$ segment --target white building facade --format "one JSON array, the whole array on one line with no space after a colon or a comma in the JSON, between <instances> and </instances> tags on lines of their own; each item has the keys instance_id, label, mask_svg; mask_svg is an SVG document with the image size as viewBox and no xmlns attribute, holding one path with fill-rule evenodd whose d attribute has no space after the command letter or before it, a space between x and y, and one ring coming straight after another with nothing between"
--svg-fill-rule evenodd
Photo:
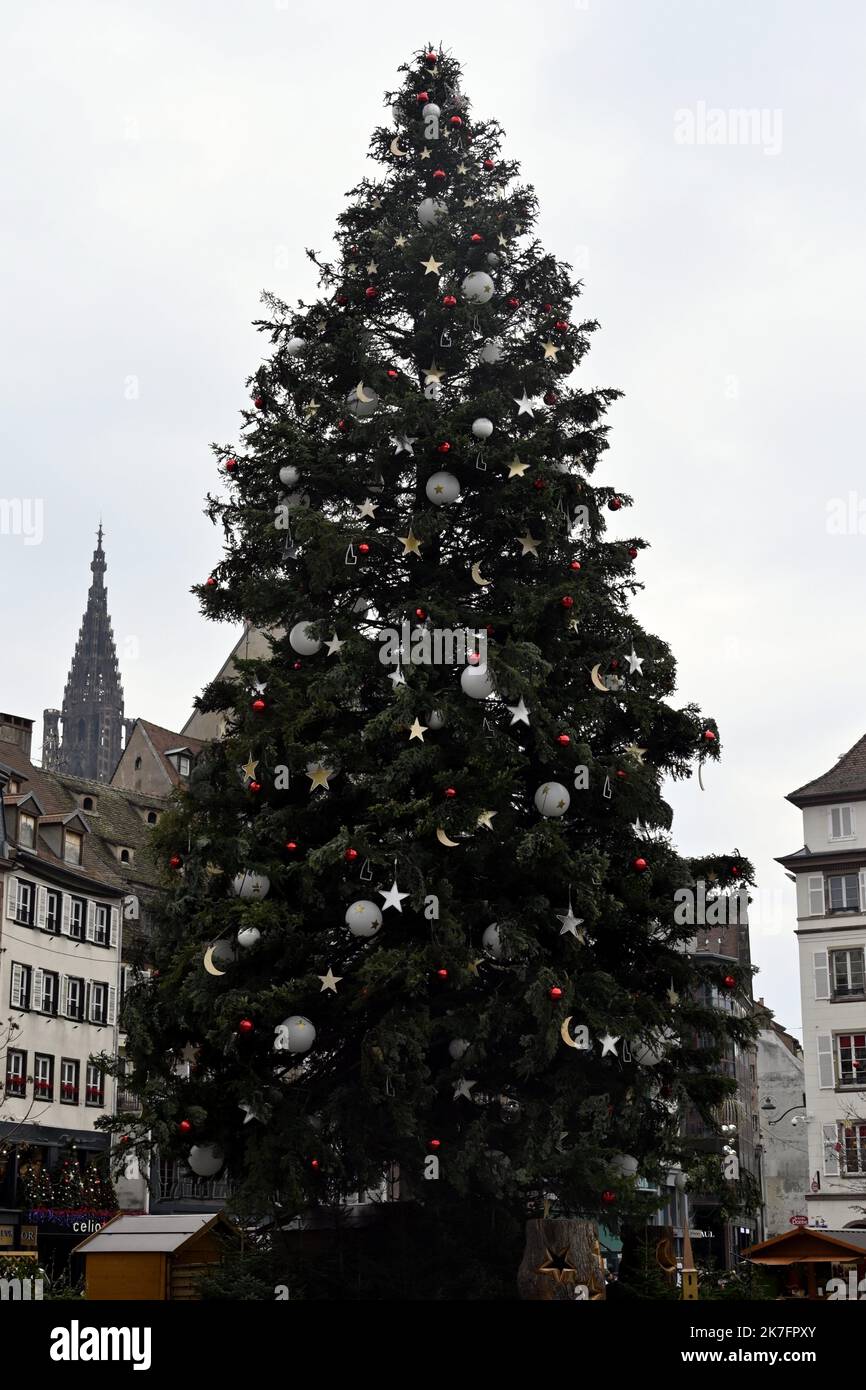
<instances>
[{"instance_id":1,"label":"white building facade","mask_svg":"<svg viewBox=\"0 0 866 1390\"><path fill-rule=\"evenodd\" d=\"M795 882L802 1007L806 1129L808 1134L809 1180L803 1203L810 1225L836 1230L866 1226L866 883L866 742L865 738L839 760L834 769L787 796L803 812L804 848L779 859Z\"/></svg>"}]
</instances>

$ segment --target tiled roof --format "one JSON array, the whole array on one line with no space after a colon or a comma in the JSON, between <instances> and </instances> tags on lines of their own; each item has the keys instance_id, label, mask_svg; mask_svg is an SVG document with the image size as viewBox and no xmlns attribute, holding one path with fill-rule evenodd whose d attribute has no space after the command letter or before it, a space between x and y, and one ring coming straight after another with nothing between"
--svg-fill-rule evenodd
<instances>
[{"instance_id":1,"label":"tiled roof","mask_svg":"<svg viewBox=\"0 0 866 1390\"><path fill-rule=\"evenodd\" d=\"M796 805L825 800L841 795L853 795L861 793L866 797L866 736L864 736L846 753L838 760L834 767L819 777L788 794L787 799Z\"/></svg>"}]
</instances>

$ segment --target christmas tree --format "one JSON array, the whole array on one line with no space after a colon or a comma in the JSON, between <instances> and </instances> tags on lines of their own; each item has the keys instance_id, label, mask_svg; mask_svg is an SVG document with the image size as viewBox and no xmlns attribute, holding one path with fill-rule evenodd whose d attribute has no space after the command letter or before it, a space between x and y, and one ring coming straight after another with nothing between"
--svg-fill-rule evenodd
<instances>
[{"instance_id":1,"label":"christmas tree","mask_svg":"<svg viewBox=\"0 0 866 1390\"><path fill-rule=\"evenodd\" d=\"M695 927L674 920L674 894L704 876L720 896L751 882L751 865L736 853L685 862L674 849L662 784L720 756L718 728L695 707L674 707L675 665L670 649L629 613L644 543L623 524L630 501L599 468L608 447L606 412L619 393L588 386L582 365L595 325L574 313L580 284L533 236L537 199L504 154L498 123L474 118L452 56L423 50L405 68L401 90L387 95L393 123L374 132L370 154L380 171L350 192L330 259L317 257L319 297L293 307L266 295L269 357L253 376L239 443L214 446L222 484L206 508L225 536L224 555L198 592L207 618L251 621L270 634L270 658L238 662L239 677L210 686L199 708L229 711L225 736L200 760L181 808L157 832L171 884L152 944L153 975L127 997L128 1051L144 1109L127 1142L152 1141L206 1178L226 1166L242 1199L275 1205L285 1218L399 1177L399 1195L448 1235L450 1277L470 1260L469 1229L504 1230L512 1287L526 1215L553 1201L558 1212L614 1222L656 1207L635 1186L690 1158L681 1118L689 1105L708 1117L732 1085L717 1069L733 1042L747 1040L748 971L697 959L685 949Z\"/></svg>"},{"instance_id":2,"label":"christmas tree","mask_svg":"<svg viewBox=\"0 0 866 1390\"><path fill-rule=\"evenodd\" d=\"M24 1205L31 1208L46 1206L51 1206L54 1198L53 1186L50 1175L47 1169L41 1166L30 1166L22 1176L21 1183L21 1194Z\"/></svg>"},{"instance_id":3,"label":"christmas tree","mask_svg":"<svg viewBox=\"0 0 866 1390\"><path fill-rule=\"evenodd\" d=\"M76 1209L84 1205L84 1189L81 1171L78 1161L73 1157L65 1157L60 1161L54 1176L54 1182L55 1202L56 1206Z\"/></svg>"}]
</instances>

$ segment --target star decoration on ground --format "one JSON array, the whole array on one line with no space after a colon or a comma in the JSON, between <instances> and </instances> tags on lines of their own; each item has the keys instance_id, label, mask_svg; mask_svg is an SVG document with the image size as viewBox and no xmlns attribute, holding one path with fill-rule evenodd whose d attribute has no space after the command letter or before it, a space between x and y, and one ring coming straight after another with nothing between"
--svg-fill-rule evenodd
<instances>
[{"instance_id":1,"label":"star decoration on ground","mask_svg":"<svg viewBox=\"0 0 866 1390\"><path fill-rule=\"evenodd\" d=\"M436 261L432 254L428 260L419 263L425 268L425 275L433 273L438 276L440 274L443 263Z\"/></svg>"},{"instance_id":2,"label":"star decoration on ground","mask_svg":"<svg viewBox=\"0 0 866 1390\"><path fill-rule=\"evenodd\" d=\"M383 898L382 911L393 908L402 913L402 900L406 899L410 895L407 893L401 893L395 879L390 890L377 890Z\"/></svg>"},{"instance_id":3,"label":"star decoration on ground","mask_svg":"<svg viewBox=\"0 0 866 1390\"><path fill-rule=\"evenodd\" d=\"M368 497L362 504L358 504L359 517L375 520L375 512L380 504L376 503Z\"/></svg>"},{"instance_id":4,"label":"star decoration on ground","mask_svg":"<svg viewBox=\"0 0 866 1390\"><path fill-rule=\"evenodd\" d=\"M426 385L432 382L440 384L446 375L445 371L437 365L434 361L429 368L423 370Z\"/></svg>"},{"instance_id":5,"label":"star decoration on ground","mask_svg":"<svg viewBox=\"0 0 866 1390\"><path fill-rule=\"evenodd\" d=\"M551 341L548 341L543 344L545 360L550 359L557 360L557 355L560 349L558 346Z\"/></svg>"},{"instance_id":6,"label":"star decoration on ground","mask_svg":"<svg viewBox=\"0 0 866 1390\"><path fill-rule=\"evenodd\" d=\"M513 460L507 465L509 469L508 479L515 477L522 477L530 466L530 464L522 462L516 454Z\"/></svg>"},{"instance_id":7,"label":"star decoration on ground","mask_svg":"<svg viewBox=\"0 0 866 1390\"><path fill-rule=\"evenodd\" d=\"M626 657L629 664L629 674L643 674L642 669L643 662L647 659L645 657L641 658L636 655L633 645L631 651Z\"/></svg>"},{"instance_id":8,"label":"star decoration on ground","mask_svg":"<svg viewBox=\"0 0 866 1390\"><path fill-rule=\"evenodd\" d=\"M453 1097L455 1101L462 1097L472 1101L471 1090L478 1082L472 1079L461 1079L456 1086Z\"/></svg>"},{"instance_id":9,"label":"star decoration on ground","mask_svg":"<svg viewBox=\"0 0 866 1390\"><path fill-rule=\"evenodd\" d=\"M532 554L537 556L540 542L538 539L532 537L530 531L524 536L516 538L522 546L522 550L521 555Z\"/></svg>"},{"instance_id":10,"label":"star decoration on ground","mask_svg":"<svg viewBox=\"0 0 866 1390\"><path fill-rule=\"evenodd\" d=\"M345 642L339 639L335 632L333 637L325 643L329 656L338 655Z\"/></svg>"},{"instance_id":11,"label":"star decoration on ground","mask_svg":"<svg viewBox=\"0 0 866 1390\"><path fill-rule=\"evenodd\" d=\"M619 1056L616 1050L616 1046L620 1039L618 1036L612 1036L608 1033L603 1037L599 1037L598 1040L602 1045L602 1057L608 1055Z\"/></svg>"},{"instance_id":12,"label":"star decoration on ground","mask_svg":"<svg viewBox=\"0 0 866 1390\"><path fill-rule=\"evenodd\" d=\"M330 966L328 972L322 976L318 976L321 982L321 992L329 991L337 993L337 985L343 977L335 977Z\"/></svg>"},{"instance_id":13,"label":"star decoration on ground","mask_svg":"<svg viewBox=\"0 0 866 1390\"><path fill-rule=\"evenodd\" d=\"M570 906L566 914L557 914L558 919L562 925L560 935L571 934L577 939L583 940L583 933L577 930L583 925L583 919L576 918Z\"/></svg>"},{"instance_id":14,"label":"star decoration on ground","mask_svg":"<svg viewBox=\"0 0 866 1390\"><path fill-rule=\"evenodd\" d=\"M537 1268L536 1273L551 1276L558 1283L568 1283L572 1282L571 1276L576 1276L578 1270L570 1261L568 1247L561 1250L553 1251L546 1249L544 1262Z\"/></svg>"},{"instance_id":15,"label":"star decoration on ground","mask_svg":"<svg viewBox=\"0 0 866 1390\"><path fill-rule=\"evenodd\" d=\"M258 760L253 760L251 750L248 755L247 763L242 766L241 770L246 778L251 781L256 780L256 772L258 765Z\"/></svg>"},{"instance_id":16,"label":"star decoration on ground","mask_svg":"<svg viewBox=\"0 0 866 1390\"><path fill-rule=\"evenodd\" d=\"M404 451L411 456L414 456L414 443L417 442L417 437L410 437L406 435L400 436L390 436L390 442L398 455Z\"/></svg>"},{"instance_id":17,"label":"star decoration on ground","mask_svg":"<svg viewBox=\"0 0 866 1390\"><path fill-rule=\"evenodd\" d=\"M395 671L389 674L388 679L391 680L395 688L398 686L407 684L401 667L398 667Z\"/></svg>"},{"instance_id":18,"label":"star decoration on ground","mask_svg":"<svg viewBox=\"0 0 866 1390\"><path fill-rule=\"evenodd\" d=\"M308 768L306 774L311 781L311 792L319 786L329 791L329 780L334 774L334 770L326 768L320 764L315 765L311 764Z\"/></svg>"},{"instance_id":19,"label":"star decoration on ground","mask_svg":"<svg viewBox=\"0 0 866 1390\"><path fill-rule=\"evenodd\" d=\"M422 543L413 533L411 526L408 534L397 538L403 546L403 555L416 555L420 557Z\"/></svg>"},{"instance_id":20,"label":"star decoration on ground","mask_svg":"<svg viewBox=\"0 0 866 1390\"><path fill-rule=\"evenodd\" d=\"M518 417L524 414L528 415L534 419L534 410L531 399L528 396L524 387L524 392L522 398L512 398L518 406Z\"/></svg>"},{"instance_id":21,"label":"star decoration on ground","mask_svg":"<svg viewBox=\"0 0 866 1390\"><path fill-rule=\"evenodd\" d=\"M410 727L409 741L416 739L424 743L424 733L428 730L428 726L422 726L417 718Z\"/></svg>"},{"instance_id":22,"label":"star decoration on ground","mask_svg":"<svg viewBox=\"0 0 866 1390\"><path fill-rule=\"evenodd\" d=\"M477 826L485 828L489 830L493 830L492 819L499 813L493 810L483 810L477 820Z\"/></svg>"},{"instance_id":23,"label":"star decoration on ground","mask_svg":"<svg viewBox=\"0 0 866 1390\"><path fill-rule=\"evenodd\" d=\"M407 238L401 234L394 238L394 246L401 249L407 245Z\"/></svg>"},{"instance_id":24,"label":"star decoration on ground","mask_svg":"<svg viewBox=\"0 0 866 1390\"><path fill-rule=\"evenodd\" d=\"M648 750L633 743L626 747L625 752L626 756L630 757L643 766L645 761L645 755Z\"/></svg>"},{"instance_id":25,"label":"star decoration on ground","mask_svg":"<svg viewBox=\"0 0 866 1390\"><path fill-rule=\"evenodd\" d=\"M318 403L314 398L303 408L310 419L320 410L322 404Z\"/></svg>"},{"instance_id":26,"label":"star decoration on ground","mask_svg":"<svg viewBox=\"0 0 866 1390\"><path fill-rule=\"evenodd\" d=\"M522 722L529 726L530 722L529 716L529 712L522 697L515 706L507 705L508 711L512 714L511 725Z\"/></svg>"}]
</instances>

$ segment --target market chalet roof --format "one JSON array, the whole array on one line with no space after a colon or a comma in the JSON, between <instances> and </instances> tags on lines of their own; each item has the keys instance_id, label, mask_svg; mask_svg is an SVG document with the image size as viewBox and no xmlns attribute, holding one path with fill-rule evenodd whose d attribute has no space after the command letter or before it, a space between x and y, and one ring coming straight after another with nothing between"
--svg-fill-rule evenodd
<instances>
[{"instance_id":1,"label":"market chalet roof","mask_svg":"<svg viewBox=\"0 0 866 1390\"><path fill-rule=\"evenodd\" d=\"M864 736L846 753L840 757L836 764L830 770L787 795L787 800L799 807L831 803L842 797L866 797L866 736Z\"/></svg>"},{"instance_id":2,"label":"market chalet roof","mask_svg":"<svg viewBox=\"0 0 866 1390\"><path fill-rule=\"evenodd\" d=\"M215 1225L234 1234L234 1228L222 1213L186 1213L182 1214L154 1215L120 1214L75 1247L74 1253L100 1254L109 1253L173 1253Z\"/></svg>"},{"instance_id":3,"label":"market chalet roof","mask_svg":"<svg viewBox=\"0 0 866 1390\"><path fill-rule=\"evenodd\" d=\"M147 811L165 811L167 802L161 798L39 768L29 761L18 744L0 740L0 764L21 786L20 793L4 796L5 806L38 814L38 827L67 824L78 816L77 831L85 831L81 866L64 862L40 833L34 854L18 846L19 864L31 858L54 866L70 876L96 880L125 892L131 891L134 885L157 887L162 878L149 856L151 832L146 820ZM133 851L132 862L122 863L117 855L120 848ZM82 804L86 796L93 804L85 809Z\"/></svg>"}]
</instances>

